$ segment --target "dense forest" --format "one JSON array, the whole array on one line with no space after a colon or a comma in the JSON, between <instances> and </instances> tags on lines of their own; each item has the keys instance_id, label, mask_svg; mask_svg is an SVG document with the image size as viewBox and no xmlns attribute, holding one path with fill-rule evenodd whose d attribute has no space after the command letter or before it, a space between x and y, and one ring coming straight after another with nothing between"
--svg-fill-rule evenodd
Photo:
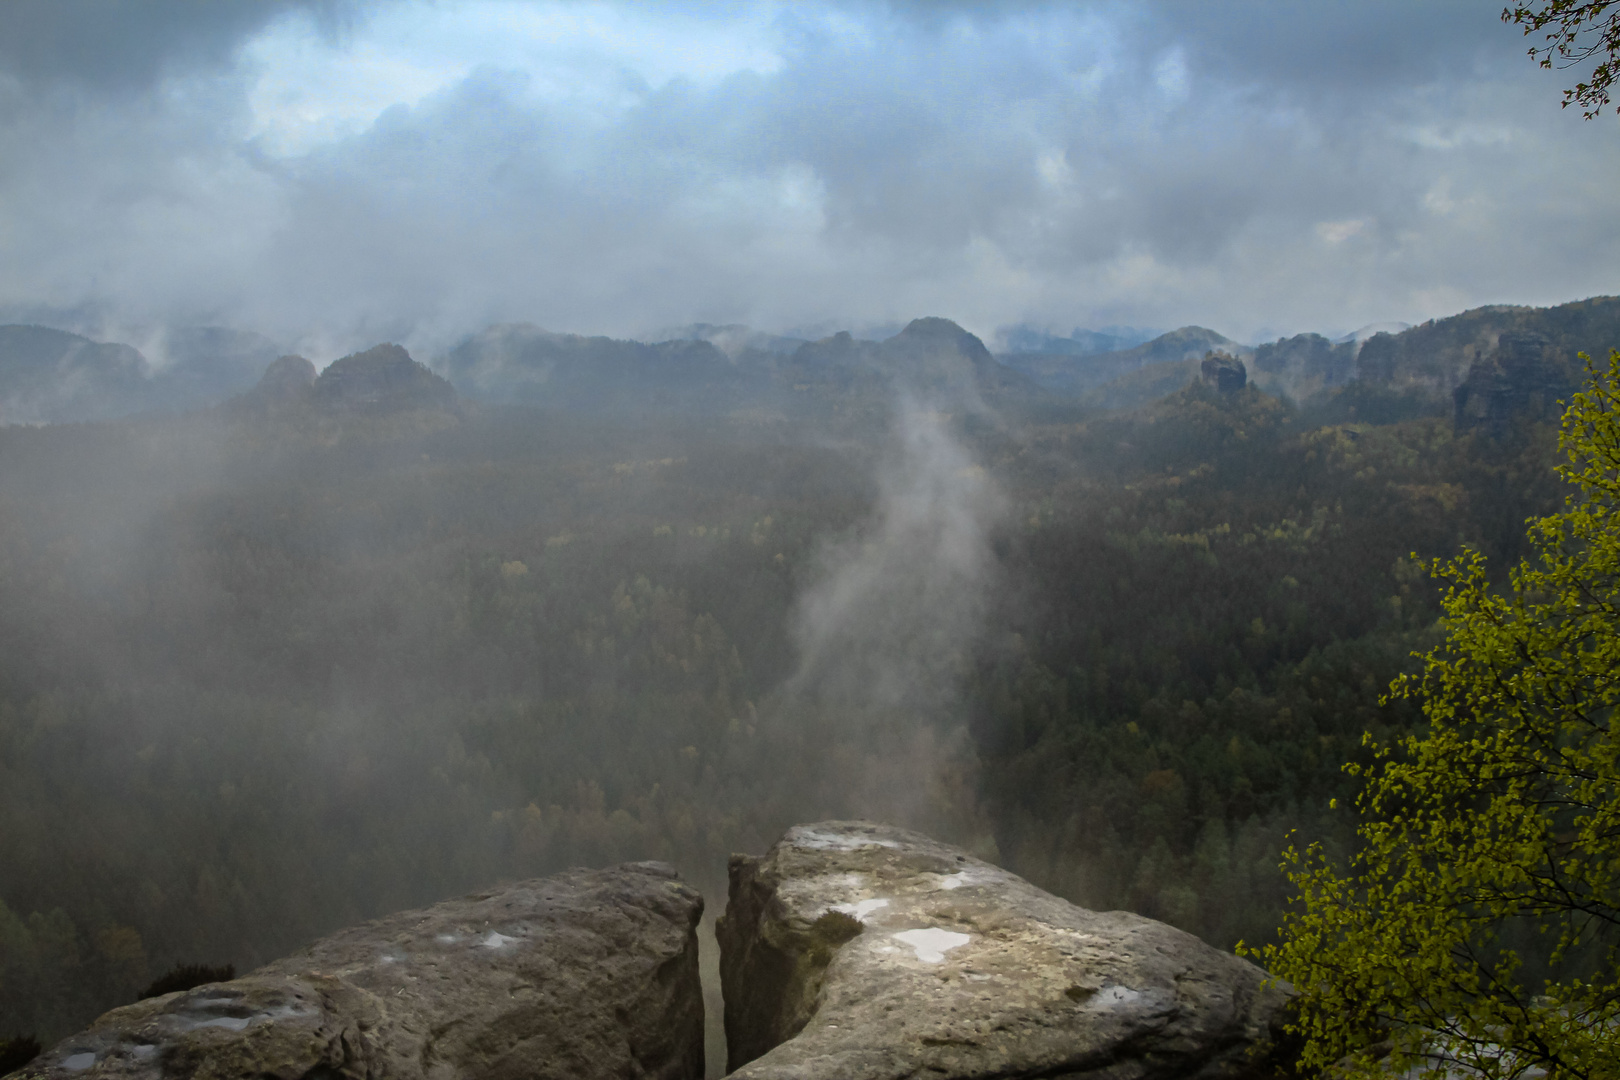
<instances>
[{"instance_id":1,"label":"dense forest","mask_svg":"<svg viewBox=\"0 0 1620 1080\"><path fill-rule=\"evenodd\" d=\"M1426 560L1475 544L1499 567L1519 553L1525 519L1559 505L1553 418L1544 409L1470 425L1432 394L1354 378L1299 403L1250 387L1223 391L1199 379L1131 412L1030 393L913 403L852 382L797 415L622 415L457 401L347 411L247 398L208 411L0 431L0 1029L57 1039L179 962L256 966L336 927L501 880L643 857L669 859L719 904L728 852L761 851L790 823L835 815L881 817L962 843L1082 905L1142 911L1225 946L1274 934L1286 896L1277 855L1289 831L1343 846L1354 833L1343 800L1363 734L1410 727L1410 706L1380 704L1385 686L1439 635Z\"/></svg>"}]
</instances>

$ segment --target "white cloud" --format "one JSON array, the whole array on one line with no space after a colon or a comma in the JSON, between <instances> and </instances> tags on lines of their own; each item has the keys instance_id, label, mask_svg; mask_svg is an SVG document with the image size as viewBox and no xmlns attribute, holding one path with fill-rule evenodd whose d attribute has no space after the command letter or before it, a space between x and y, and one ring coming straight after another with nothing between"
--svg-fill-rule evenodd
<instances>
[{"instance_id":1,"label":"white cloud","mask_svg":"<svg viewBox=\"0 0 1620 1080\"><path fill-rule=\"evenodd\" d=\"M1231 3L1219 20L1192 6L1018 5L1002 8L749 3L704 8L447 0L363 6L338 30L299 11L243 22L235 51L210 46L208 64L155 63L139 90L76 89L0 58L0 314L70 309L131 322L212 319L334 349L394 336L430 348L494 320L526 319L559 329L622 333L691 321L870 325L941 313L979 330L1026 319L1057 326L1202 323L1241 338L1261 327L1301 330L1427 318L1479 302L1551 302L1620 289L1620 194L1609 181L1620 161L1610 130L1557 109L1557 87L1522 56L1516 36L1470 5L1413 9L1409 31L1432 46L1374 48L1392 15L1378 4L1288 9Z\"/></svg>"},{"instance_id":2,"label":"white cloud","mask_svg":"<svg viewBox=\"0 0 1620 1080\"><path fill-rule=\"evenodd\" d=\"M1367 225L1366 219L1351 219L1337 222L1321 222L1316 225L1316 232L1321 239L1331 245L1338 245L1363 231Z\"/></svg>"},{"instance_id":3,"label":"white cloud","mask_svg":"<svg viewBox=\"0 0 1620 1080\"><path fill-rule=\"evenodd\" d=\"M1153 75L1154 83L1167 100L1173 102L1180 102L1188 96L1189 88L1189 75L1184 51L1178 47L1172 47L1154 64Z\"/></svg>"},{"instance_id":4,"label":"white cloud","mask_svg":"<svg viewBox=\"0 0 1620 1080\"><path fill-rule=\"evenodd\" d=\"M309 13L295 10L247 43L242 52L258 127L271 153L296 155L357 132L394 104L411 106L485 68L522 73L533 102L566 103L578 112L617 116L639 103L647 94L679 78L704 86L744 70L769 75L781 66L774 44L774 6L758 5L731 19L604 4L521 3L510 0L473 0L455 5L408 0L375 8L359 33L338 38L324 33Z\"/></svg>"}]
</instances>

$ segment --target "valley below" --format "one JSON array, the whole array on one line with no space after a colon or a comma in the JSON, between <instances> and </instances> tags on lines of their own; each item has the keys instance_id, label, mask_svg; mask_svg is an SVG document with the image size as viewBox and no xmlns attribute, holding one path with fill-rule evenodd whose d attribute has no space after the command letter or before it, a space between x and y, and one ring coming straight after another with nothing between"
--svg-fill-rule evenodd
<instances>
[{"instance_id":1,"label":"valley below","mask_svg":"<svg viewBox=\"0 0 1620 1080\"><path fill-rule=\"evenodd\" d=\"M997 353L947 319L920 319L882 342L837 335L814 342L720 333L650 344L495 327L426 364L388 344L316 368L232 338L253 379L169 399L129 354L0 329L33 351L0 367L10 424L0 427L0 1032L61 1039L181 962L259 967L339 928L502 883L643 859L669 862L720 911L731 853L763 853L795 823L859 818L920 830L1087 909L1138 912L1222 949L1273 939L1289 892L1276 863L1290 833L1342 852L1355 836L1346 763L1417 722L1411 703L1381 701L1389 682L1441 636L1428 561L1473 544L1501 571L1522 552L1525 519L1559 507L1557 401L1620 333L1620 301L1602 298L1550 309L1490 308L1346 344L1311 335L1247 349L1198 327L1108 353Z\"/></svg>"}]
</instances>

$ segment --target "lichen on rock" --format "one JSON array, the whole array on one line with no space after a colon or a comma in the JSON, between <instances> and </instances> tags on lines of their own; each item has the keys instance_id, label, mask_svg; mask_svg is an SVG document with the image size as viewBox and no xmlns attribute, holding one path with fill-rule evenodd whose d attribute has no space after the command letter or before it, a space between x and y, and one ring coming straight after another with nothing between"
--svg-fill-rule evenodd
<instances>
[{"instance_id":1,"label":"lichen on rock","mask_svg":"<svg viewBox=\"0 0 1620 1080\"><path fill-rule=\"evenodd\" d=\"M349 928L239 979L157 997L115 1010L34 1060L18 1077L55 1080L275 1077L291 1080L346 1077L391 1080L512 1077L573 1078L638 1076L663 1080L700 1080L703 1074L703 1008L698 972L696 929L703 900L665 864L637 863L599 871L579 870L488 891Z\"/></svg>"},{"instance_id":2,"label":"lichen on rock","mask_svg":"<svg viewBox=\"0 0 1620 1080\"><path fill-rule=\"evenodd\" d=\"M1231 1078L1268 1075L1274 1067L1264 1056L1289 995L1258 968L1167 925L1126 913L1086 911L1036 888L1019 877L916 833L864 822L828 822L793 828L764 857L733 856L729 906L718 924L730 1068L746 1080L839 1078L964 1077ZM860 926L829 949L829 912Z\"/></svg>"}]
</instances>

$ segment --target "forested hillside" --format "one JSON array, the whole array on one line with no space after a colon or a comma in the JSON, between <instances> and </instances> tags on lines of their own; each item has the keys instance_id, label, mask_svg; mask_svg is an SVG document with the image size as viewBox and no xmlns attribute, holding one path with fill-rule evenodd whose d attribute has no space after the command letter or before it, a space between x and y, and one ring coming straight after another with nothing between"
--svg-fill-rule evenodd
<instances>
[{"instance_id":1,"label":"forested hillside","mask_svg":"<svg viewBox=\"0 0 1620 1080\"><path fill-rule=\"evenodd\" d=\"M1410 712L1378 704L1383 687L1435 633L1436 600L1420 561L1474 542L1499 561L1517 552L1524 518L1556 504L1551 429L1538 422L1458 432L1447 415L1374 424L1332 396L1302 409L1250 387L1231 395L1194 383L1132 415L1029 400L918 413L837 407L834 424L743 416L657 422L456 403L388 410L322 406L321 386L174 419L0 430L0 1028L55 1039L180 961L255 966L337 926L505 879L627 859L669 858L716 899L728 852L763 850L788 823L822 816L882 816L962 842L1084 905L1142 910L1226 945L1272 932L1283 895L1276 851L1290 828L1340 843L1352 824L1326 809L1364 732L1411 724Z\"/></svg>"}]
</instances>

